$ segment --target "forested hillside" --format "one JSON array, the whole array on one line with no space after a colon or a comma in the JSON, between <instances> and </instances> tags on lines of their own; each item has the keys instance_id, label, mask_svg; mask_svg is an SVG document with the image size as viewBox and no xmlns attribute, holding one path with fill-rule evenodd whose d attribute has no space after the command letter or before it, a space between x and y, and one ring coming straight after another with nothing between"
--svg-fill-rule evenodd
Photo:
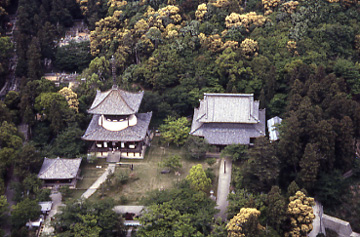
<instances>
[{"instance_id":1,"label":"forested hillside","mask_svg":"<svg viewBox=\"0 0 360 237\"><path fill-rule=\"evenodd\" d=\"M360 212L359 194L360 160L356 152L360 131L360 3L356 0L308 0L298 1L276 0L147 0L133 1L111 0L21 0L0 2L0 86L4 85L10 70L8 66L14 48L18 59L15 73L20 82L20 91L11 91L0 102L0 169L1 173L0 194L3 194L8 171L13 169L21 184L26 180L35 188L38 184L32 174L38 172L42 157L68 156L73 157L86 153L86 144L80 139L90 120L86 111L94 98L97 89L107 90L112 86L111 57L115 57L116 79L119 86L128 90L146 90L140 111L153 111L152 128L157 128L168 116L192 118L193 108L198 106L205 92L252 93L266 111L267 120L275 115L283 118L278 142L270 143L265 139L258 139L252 149L234 145L223 152L233 157L234 162L233 181L234 193L230 195L230 220L242 207L260 209L259 220L262 225L268 225L280 236L291 232L294 227L287 211L288 198L301 189L309 196L313 196L324 205L325 212L350 221L354 230L360 231ZM57 47L57 43L75 19L83 19L90 29L90 43L72 43L64 48ZM52 70L78 71L80 85L76 88L59 88L41 77ZM44 198L44 193L20 184L17 188L18 200ZM14 45L6 34L9 30L7 11L13 14L17 5L17 26L13 35ZM29 142L22 146L24 140L15 127L20 124L29 124ZM346 180L342 174L351 170L353 175ZM43 63L49 60L53 63L49 66Z\"/></svg>"}]
</instances>

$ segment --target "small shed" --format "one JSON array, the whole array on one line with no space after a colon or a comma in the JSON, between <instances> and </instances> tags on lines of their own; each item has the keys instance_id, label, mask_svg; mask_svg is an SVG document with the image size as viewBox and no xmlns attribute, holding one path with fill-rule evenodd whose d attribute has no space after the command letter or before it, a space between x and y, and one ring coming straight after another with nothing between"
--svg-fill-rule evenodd
<instances>
[{"instance_id":1,"label":"small shed","mask_svg":"<svg viewBox=\"0 0 360 237\"><path fill-rule=\"evenodd\" d=\"M280 117L277 116L272 118L268 120L267 119L267 124L269 136L269 140L272 142L273 141L275 141L279 139L279 132L277 126L279 124L281 124L282 120Z\"/></svg>"},{"instance_id":2,"label":"small shed","mask_svg":"<svg viewBox=\"0 0 360 237\"><path fill-rule=\"evenodd\" d=\"M52 208L53 202L51 201L43 201L45 202L41 202L37 203L41 206L41 212L44 214L48 214Z\"/></svg>"},{"instance_id":3,"label":"small shed","mask_svg":"<svg viewBox=\"0 0 360 237\"><path fill-rule=\"evenodd\" d=\"M38 175L38 178L44 181L44 185L48 187L58 186L63 185L67 185L71 187L75 188L77 179L80 173L80 165L83 158L77 158L69 159L59 158L52 159L48 158L44 158L44 162Z\"/></svg>"}]
</instances>

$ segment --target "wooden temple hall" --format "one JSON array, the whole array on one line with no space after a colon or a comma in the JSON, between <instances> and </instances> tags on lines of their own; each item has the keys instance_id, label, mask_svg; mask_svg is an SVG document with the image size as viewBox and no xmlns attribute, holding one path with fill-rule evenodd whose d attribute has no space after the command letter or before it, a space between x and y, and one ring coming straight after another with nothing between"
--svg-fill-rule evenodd
<instances>
[{"instance_id":1,"label":"wooden temple hall","mask_svg":"<svg viewBox=\"0 0 360 237\"><path fill-rule=\"evenodd\" d=\"M107 158L107 162L119 162L120 158L135 158L140 159L144 158L145 149L149 142L149 126L152 115L152 112L144 113L138 113L139 108L144 94L144 92L130 92L122 90L115 85L115 77L113 68L114 85L111 89L104 92L98 91L94 100L88 112L94 115L82 139L88 141L92 142L89 152L99 158Z\"/></svg>"},{"instance_id":2,"label":"wooden temple hall","mask_svg":"<svg viewBox=\"0 0 360 237\"><path fill-rule=\"evenodd\" d=\"M38 176L39 179L42 180L45 187L53 187L65 185L75 189L77 181L80 177L79 178L80 172L80 167L82 158L67 159L63 158L58 158L52 159L48 158L44 158L43 164L39 173Z\"/></svg>"}]
</instances>

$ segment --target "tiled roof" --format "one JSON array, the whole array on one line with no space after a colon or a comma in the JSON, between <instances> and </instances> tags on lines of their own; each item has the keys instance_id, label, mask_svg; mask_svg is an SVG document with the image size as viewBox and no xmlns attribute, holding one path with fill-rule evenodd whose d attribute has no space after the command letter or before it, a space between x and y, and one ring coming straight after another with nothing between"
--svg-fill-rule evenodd
<instances>
[{"instance_id":1,"label":"tiled roof","mask_svg":"<svg viewBox=\"0 0 360 237\"><path fill-rule=\"evenodd\" d=\"M243 144L250 144L250 138L254 138L262 136L265 136L265 109L259 111L260 122L256 124L234 123L199 123L194 119L192 124L192 128L190 134L192 135L204 137L208 142L209 144L218 145ZM194 117L196 115L194 112Z\"/></svg>"},{"instance_id":2,"label":"tiled roof","mask_svg":"<svg viewBox=\"0 0 360 237\"><path fill-rule=\"evenodd\" d=\"M259 123L259 101L254 101L253 94L245 94L223 93L204 93L204 99L200 101L199 113L197 117L195 117L199 122L206 123L212 123L210 122L219 123Z\"/></svg>"},{"instance_id":3,"label":"tiled roof","mask_svg":"<svg viewBox=\"0 0 360 237\"><path fill-rule=\"evenodd\" d=\"M136 114L137 119L137 123L135 126L131 126L123 130L119 131L111 131L107 130L98 124L99 116L101 115L94 115L85 133L82 137L83 140L94 141L140 141L144 139L146 135L152 115L152 111L147 113L140 113Z\"/></svg>"},{"instance_id":4,"label":"tiled roof","mask_svg":"<svg viewBox=\"0 0 360 237\"><path fill-rule=\"evenodd\" d=\"M253 94L227 94L205 93L204 99L200 101L200 107L194 109L194 114L190 134L192 135L204 137L210 144L218 145L241 144L250 144L250 138L265 136L265 109L259 111L259 102L253 100Z\"/></svg>"},{"instance_id":5,"label":"tiled roof","mask_svg":"<svg viewBox=\"0 0 360 237\"><path fill-rule=\"evenodd\" d=\"M92 105L88 111L90 113L95 114L118 115L128 115L133 114L138 112L143 96L144 92L143 91L135 93L125 91L120 89L114 86L112 89L105 92L98 91Z\"/></svg>"},{"instance_id":6,"label":"tiled roof","mask_svg":"<svg viewBox=\"0 0 360 237\"><path fill-rule=\"evenodd\" d=\"M39 179L71 179L75 178L78 172L82 159L83 158L66 159L62 158L58 158L54 159L44 158L44 161L40 171L38 175Z\"/></svg>"}]
</instances>

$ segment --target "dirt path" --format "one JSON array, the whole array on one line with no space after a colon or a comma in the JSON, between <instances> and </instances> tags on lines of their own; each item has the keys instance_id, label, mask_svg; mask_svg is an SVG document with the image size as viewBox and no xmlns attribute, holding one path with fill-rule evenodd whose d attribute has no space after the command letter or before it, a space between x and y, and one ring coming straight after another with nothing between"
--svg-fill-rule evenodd
<instances>
[{"instance_id":1,"label":"dirt path","mask_svg":"<svg viewBox=\"0 0 360 237\"><path fill-rule=\"evenodd\" d=\"M93 183L89 189L82 194L81 198L87 199L88 198L93 194L96 192L96 191L100 186L107 178L108 174L113 173L115 170L115 164L109 164L108 167L104 173Z\"/></svg>"},{"instance_id":2,"label":"dirt path","mask_svg":"<svg viewBox=\"0 0 360 237\"><path fill-rule=\"evenodd\" d=\"M56 191L52 191L52 193L50 196L53 202L52 208L49 214L46 218L42 232L43 235L49 235L53 233L54 232L54 228L51 225L51 221L54 216L58 213L58 208L63 205L62 202L62 196L60 192Z\"/></svg>"},{"instance_id":3,"label":"dirt path","mask_svg":"<svg viewBox=\"0 0 360 237\"><path fill-rule=\"evenodd\" d=\"M312 231L307 235L310 237L316 237L318 233L325 233L325 229L323 224L319 222L321 222L321 217L323 213L323 209L321 204L320 203L316 201L315 204L316 205L312 207L313 209L314 215L315 213L315 218L312 223L313 227Z\"/></svg>"},{"instance_id":4,"label":"dirt path","mask_svg":"<svg viewBox=\"0 0 360 237\"><path fill-rule=\"evenodd\" d=\"M232 161L228 158L225 158L221 160L221 162L219 170L219 176L217 192L217 201L216 199L217 208L221 211L215 215L215 219L219 217L221 217L224 222L226 219L228 202L227 197L229 193L231 178Z\"/></svg>"}]
</instances>

